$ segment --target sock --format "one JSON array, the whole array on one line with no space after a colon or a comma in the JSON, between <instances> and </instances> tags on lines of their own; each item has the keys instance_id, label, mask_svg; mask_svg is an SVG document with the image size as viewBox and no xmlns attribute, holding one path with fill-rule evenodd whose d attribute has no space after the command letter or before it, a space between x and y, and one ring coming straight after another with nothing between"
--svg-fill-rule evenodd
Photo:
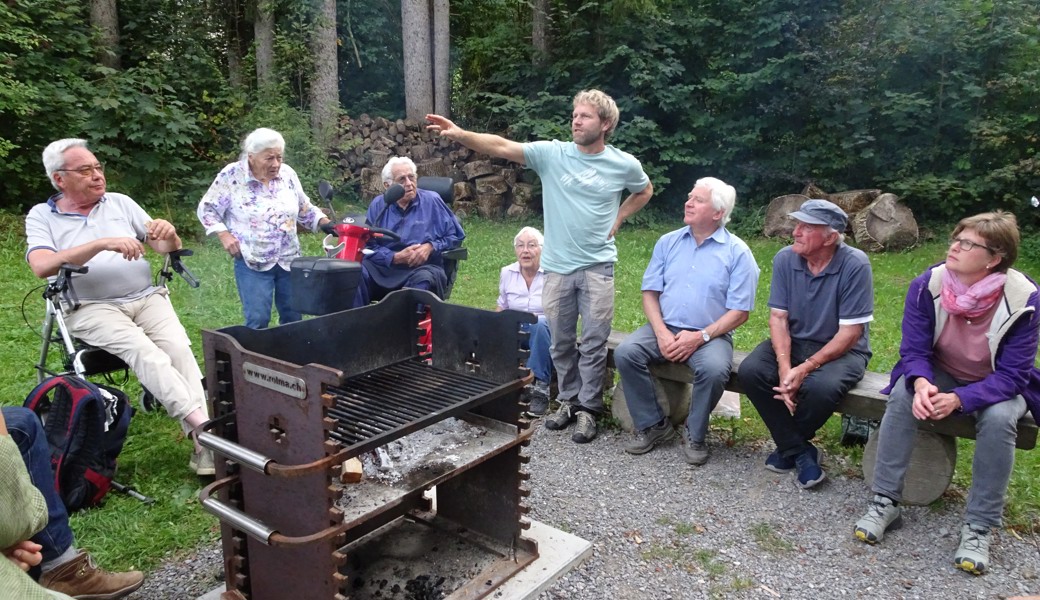
<instances>
[{"instance_id":1,"label":"sock","mask_svg":"<svg viewBox=\"0 0 1040 600\"><path fill-rule=\"evenodd\" d=\"M46 573L65 564L67 562L77 557L80 552L71 544L61 555L51 560L42 562L40 566L42 573Z\"/></svg>"}]
</instances>

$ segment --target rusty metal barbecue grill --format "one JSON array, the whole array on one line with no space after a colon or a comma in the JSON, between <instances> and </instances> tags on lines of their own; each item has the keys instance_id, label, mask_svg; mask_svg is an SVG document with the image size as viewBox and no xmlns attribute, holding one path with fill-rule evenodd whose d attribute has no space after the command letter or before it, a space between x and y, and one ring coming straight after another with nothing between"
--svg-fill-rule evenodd
<instances>
[{"instance_id":1,"label":"rusty metal barbecue grill","mask_svg":"<svg viewBox=\"0 0 1040 600\"><path fill-rule=\"evenodd\" d=\"M208 392L214 415L199 442L218 453L217 480L201 492L202 505L220 518L226 578L225 600L265 600L285 598L331 599L392 597L391 590L374 592L372 582L388 586L388 573L410 573L413 578L392 584L403 599L406 586L442 589L453 598L482 598L537 557L537 544L521 535L527 527L522 449L530 442L530 424L520 418L519 392L531 376L518 366L522 357L520 324L533 322L532 315L511 311L497 313L442 303L429 293L404 289L371 306L324 316L268 330L251 330L241 326L203 332ZM365 481L344 485L338 482L343 461L420 432L453 416L479 434L429 465L396 482ZM479 567L467 581L441 575L437 560L455 547ZM432 320L432 354L419 341L419 322L428 310ZM405 545L419 553L405 565L386 558ZM423 575L414 576L419 559L430 564Z\"/></svg>"}]
</instances>

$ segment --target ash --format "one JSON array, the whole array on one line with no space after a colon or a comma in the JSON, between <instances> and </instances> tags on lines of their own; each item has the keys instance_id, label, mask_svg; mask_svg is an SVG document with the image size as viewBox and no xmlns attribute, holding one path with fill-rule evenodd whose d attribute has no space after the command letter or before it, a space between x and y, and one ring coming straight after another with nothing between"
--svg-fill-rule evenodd
<instances>
[{"instance_id":1,"label":"ash","mask_svg":"<svg viewBox=\"0 0 1040 600\"><path fill-rule=\"evenodd\" d=\"M488 433L486 429L455 418L448 418L392 442L360 457L363 465L363 474L365 479L391 485L408 479L411 475L420 470L454 469L460 465L460 457L452 452L473 440L485 437Z\"/></svg>"}]
</instances>

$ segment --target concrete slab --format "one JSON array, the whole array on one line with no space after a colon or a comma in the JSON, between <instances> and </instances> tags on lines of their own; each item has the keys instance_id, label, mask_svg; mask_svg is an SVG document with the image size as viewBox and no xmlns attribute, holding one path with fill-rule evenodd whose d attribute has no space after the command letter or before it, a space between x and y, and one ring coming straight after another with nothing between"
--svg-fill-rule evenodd
<instances>
[{"instance_id":1,"label":"concrete slab","mask_svg":"<svg viewBox=\"0 0 1040 600\"><path fill-rule=\"evenodd\" d=\"M488 597L498 600L531 600L537 597L557 580L591 555L592 551L592 544L584 539L533 520L526 536L538 542L539 558L508 580ZM218 600L225 587L221 586L201 596L196 600Z\"/></svg>"}]
</instances>

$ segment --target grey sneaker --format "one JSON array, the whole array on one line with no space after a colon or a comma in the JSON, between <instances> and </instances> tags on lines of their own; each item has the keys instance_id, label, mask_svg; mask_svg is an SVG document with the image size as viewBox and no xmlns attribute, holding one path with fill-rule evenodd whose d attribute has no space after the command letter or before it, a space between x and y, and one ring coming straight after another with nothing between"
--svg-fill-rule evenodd
<instances>
[{"instance_id":1,"label":"grey sneaker","mask_svg":"<svg viewBox=\"0 0 1040 600\"><path fill-rule=\"evenodd\" d=\"M854 533L855 537L869 544L875 544L881 541L887 531L894 530L902 526L901 510L892 499L880 494L875 494L868 504L868 512L854 525Z\"/></svg>"},{"instance_id":2,"label":"grey sneaker","mask_svg":"<svg viewBox=\"0 0 1040 600\"><path fill-rule=\"evenodd\" d=\"M528 417L533 418L538 418L542 417L548 412L549 404L549 392L548 383L536 381L525 390L528 402L528 407L524 414Z\"/></svg>"},{"instance_id":3,"label":"grey sneaker","mask_svg":"<svg viewBox=\"0 0 1040 600\"><path fill-rule=\"evenodd\" d=\"M989 528L976 526L966 522L962 527L959 547L955 554L954 563L957 568L976 575L982 575L988 567L989 561L989 549L991 532Z\"/></svg>"},{"instance_id":4,"label":"grey sneaker","mask_svg":"<svg viewBox=\"0 0 1040 600\"><path fill-rule=\"evenodd\" d=\"M546 429L553 430L562 430L568 427L576 418L573 405L565 402L560 404L556 412L547 418L544 423Z\"/></svg>"},{"instance_id":5,"label":"grey sneaker","mask_svg":"<svg viewBox=\"0 0 1040 600\"><path fill-rule=\"evenodd\" d=\"M676 434L675 430L666 418L661 423L646 429L637 432L632 440L624 446L625 452L630 454L639 455L649 452L659 443L673 439Z\"/></svg>"},{"instance_id":6,"label":"grey sneaker","mask_svg":"<svg viewBox=\"0 0 1040 600\"><path fill-rule=\"evenodd\" d=\"M572 433L572 441L576 443L587 443L593 440L597 435L597 427L594 415L586 411L578 411L576 417L576 424Z\"/></svg>"},{"instance_id":7,"label":"grey sneaker","mask_svg":"<svg viewBox=\"0 0 1040 600\"><path fill-rule=\"evenodd\" d=\"M695 442L690 439L688 430L684 428L683 433L683 439L682 448L684 459L688 464L696 466L702 466L708 461L709 455L708 447L706 442Z\"/></svg>"},{"instance_id":8,"label":"grey sneaker","mask_svg":"<svg viewBox=\"0 0 1040 600\"><path fill-rule=\"evenodd\" d=\"M205 477L215 475L215 470L214 459L212 451L203 447L200 451L194 452L189 462L189 467L199 476Z\"/></svg>"}]
</instances>

